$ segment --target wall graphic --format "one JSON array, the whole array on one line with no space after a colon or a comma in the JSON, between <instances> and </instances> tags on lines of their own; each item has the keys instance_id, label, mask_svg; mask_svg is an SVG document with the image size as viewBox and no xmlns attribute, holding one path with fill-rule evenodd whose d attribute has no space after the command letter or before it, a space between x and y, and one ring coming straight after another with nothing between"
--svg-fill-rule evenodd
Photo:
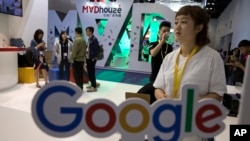
<instances>
[{"instance_id":1,"label":"wall graphic","mask_svg":"<svg viewBox=\"0 0 250 141\"><path fill-rule=\"evenodd\" d=\"M145 60L139 57L142 56L142 47L146 43L142 41L146 38L144 38L147 34L150 35L150 41L154 39L158 33L158 28L149 28L152 26L156 27L162 20L167 20L173 23L175 14L171 9L164 5L148 3L133 3L134 0L117 0L112 2L108 1L98 2L91 2L87 0L75 0L76 10L72 10L65 14L65 18L60 19L58 13L54 10L49 10L49 31L48 40L49 48L52 48L55 40L58 35L62 30L66 30L69 36L74 39L74 28L77 26L81 26L84 32L86 27L91 26L95 28L94 35L99 39L100 44L104 46L104 59L97 62L97 66L102 67L113 67L123 69L127 69L133 71L138 71L151 72L151 66L148 59L146 62ZM152 18L150 16L145 19L145 14L149 15L151 14L156 15L160 15L163 19L155 21L150 20L144 21L144 20ZM149 32L150 34L146 33Z\"/></svg>"},{"instance_id":2,"label":"wall graphic","mask_svg":"<svg viewBox=\"0 0 250 141\"><path fill-rule=\"evenodd\" d=\"M132 21L132 25L131 44L131 51L129 64L129 69L135 70L138 71L142 71L149 70L148 72L152 71L151 70L151 66L150 63L141 61L138 60L138 55L140 51L139 49L141 44L142 38L141 33L140 35L142 28L141 30L141 26L142 20L141 22L142 16L143 14L148 13L146 14L153 13L157 13L163 16L166 20L171 22L172 23L173 23L175 14L170 8L163 5L158 4L142 3L144 4L139 3L135 3L133 4ZM158 34L158 31L154 30L153 32L155 35Z\"/></svg>"}]
</instances>

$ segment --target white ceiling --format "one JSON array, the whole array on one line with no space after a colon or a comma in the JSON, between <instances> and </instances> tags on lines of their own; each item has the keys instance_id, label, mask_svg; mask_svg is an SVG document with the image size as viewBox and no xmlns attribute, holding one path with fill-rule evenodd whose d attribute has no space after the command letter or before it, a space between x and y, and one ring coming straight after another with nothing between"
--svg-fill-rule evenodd
<instances>
[{"instance_id":1,"label":"white ceiling","mask_svg":"<svg viewBox=\"0 0 250 141\"><path fill-rule=\"evenodd\" d=\"M156 3L160 3L161 4L166 5L172 9L172 10L176 12L182 7L186 5L197 5L202 7L205 6L201 3L194 2L190 0L156 0Z\"/></svg>"},{"instance_id":2,"label":"white ceiling","mask_svg":"<svg viewBox=\"0 0 250 141\"><path fill-rule=\"evenodd\" d=\"M66 13L70 10L76 10L75 1L76 0L49 0L49 10L55 10L61 12ZM163 4L168 6L174 11L178 11L179 8L185 5L198 5L202 7L203 7L202 3L197 3L190 0L156 0L156 4L157 3Z\"/></svg>"}]
</instances>

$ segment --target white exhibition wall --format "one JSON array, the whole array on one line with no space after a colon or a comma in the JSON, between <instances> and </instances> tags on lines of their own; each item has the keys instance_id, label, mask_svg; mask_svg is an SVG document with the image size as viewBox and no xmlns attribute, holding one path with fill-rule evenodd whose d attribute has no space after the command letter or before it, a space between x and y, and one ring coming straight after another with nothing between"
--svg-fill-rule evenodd
<instances>
[{"instance_id":1,"label":"white exhibition wall","mask_svg":"<svg viewBox=\"0 0 250 141\"><path fill-rule=\"evenodd\" d=\"M215 42L215 38L216 34L217 24L218 20L216 19L210 19L209 23L208 27L209 25L209 37L211 41L210 45L209 46L216 49Z\"/></svg>"},{"instance_id":2,"label":"white exhibition wall","mask_svg":"<svg viewBox=\"0 0 250 141\"><path fill-rule=\"evenodd\" d=\"M221 37L222 37L231 33L233 33L232 42L230 43L232 43L231 47L233 48L237 47L238 43L243 39L250 39L250 26L249 28L250 22L249 15L250 11L249 4L250 6L250 1L248 0L232 0L232 1L224 11L218 19L217 28L216 32L215 33L215 48L223 48L225 51L228 45L228 42L226 42L222 44L223 46L221 47L220 44Z\"/></svg>"},{"instance_id":3,"label":"white exhibition wall","mask_svg":"<svg viewBox=\"0 0 250 141\"><path fill-rule=\"evenodd\" d=\"M33 35L36 29L41 28L44 32L44 39L47 43L47 31L48 25L47 27L48 21L48 0L23 0L23 17L19 17L10 15L0 14L0 20L1 18L0 27L0 33L4 34L10 38L21 38L23 39L26 46L30 46L30 42L33 38Z\"/></svg>"},{"instance_id":4,"label":"white exhibition wall","mask_svg":"<svg viewBox=\"0 0 250 141\"><path fill-rule=\"evenodd\" d=\"M10 17L6 14L0 14L0 20L1 18L0 27L0 33L4 34L8 34L9 30L8 32L8 28L5 27L8 27L8 17Z\"/></svg>"},{"instance_id":5,"label":"white exhibition wall","mask_svg":"<svg viewBox=\"0 0 250 141\"><path fill-rule=\"evenodd\" d=\"M4 14L0 14L0 20L1 18L0 27L0 47L7 46L5 45L9 43L5 42L9 39L8 38L7 36L9 32L7 27L6 29L7 26L8 28L8 15Z\"/></svg>"}]
</instances>

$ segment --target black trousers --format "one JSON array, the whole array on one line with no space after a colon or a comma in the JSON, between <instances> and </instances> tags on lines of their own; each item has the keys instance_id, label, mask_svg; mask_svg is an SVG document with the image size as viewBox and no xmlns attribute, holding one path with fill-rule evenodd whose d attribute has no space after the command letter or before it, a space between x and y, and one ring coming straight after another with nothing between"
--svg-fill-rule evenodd
<instances>
[{"instance_id":1,"label":"black trousers","mask_svg":"<svg viewBox=\"0 0 250 141\"><path fill-rule=\"evenodd\" d=\"M65 65L66 74L66 78L69 82L70 78L70 64L68 60L62 60L59 65L59 80L63 80L63 75L64 67Z\"/></svg>"},{"instance_id":2,"label":"black trousers","mask_svg":"<svg viewBox=\"0 0 250 141\"><path fill-rule=\"evenodd\" d=\"M72 64L73 70L73 71L75 82L79 88L80 87L83 91L83 75L84 69L83 71L84 62L80 61L74 61L73 66Z\"/></svg>"},{"instance_id":3,"label":"black trousers","mask_svg":"<svg viewBox=\"0 0 250 141\"><path fill-rule=\"evenodd\" d=\"M96 88L96 80L95 71L96 59L86 59L87 65L87 67L88 77L91 83L91 86L95 88Z\"/></svg>"},{"instance_id":4,"label":"black trousers","mask_svg":"<svg viewBox=\"0 0 250 141\"><path fill-rule=\"evenodd\" d=\"M145 85L140 89L139 89L137 93L145 94L150 95L150 104L154 103L156 100L154 93L155 89L153 86L153 83L155 82L149 82L149 83Z\"/></svg>"}]
</instances>

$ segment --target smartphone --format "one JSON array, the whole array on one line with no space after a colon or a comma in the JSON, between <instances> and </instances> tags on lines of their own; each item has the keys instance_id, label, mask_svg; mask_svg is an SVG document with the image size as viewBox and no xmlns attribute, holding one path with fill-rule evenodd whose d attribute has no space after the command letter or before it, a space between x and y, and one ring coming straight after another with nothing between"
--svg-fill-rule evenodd
<instances>
[{"instance_id":1,"label":"smartphone","mask_svg":"<svg viewBox=\"0 0 250 141\"><path fill-rule=\"evenodd\" d=\"M168 38L169 36L169 32L165 32L164 35L165 38Z\"/></svg>"}]
</instances>

